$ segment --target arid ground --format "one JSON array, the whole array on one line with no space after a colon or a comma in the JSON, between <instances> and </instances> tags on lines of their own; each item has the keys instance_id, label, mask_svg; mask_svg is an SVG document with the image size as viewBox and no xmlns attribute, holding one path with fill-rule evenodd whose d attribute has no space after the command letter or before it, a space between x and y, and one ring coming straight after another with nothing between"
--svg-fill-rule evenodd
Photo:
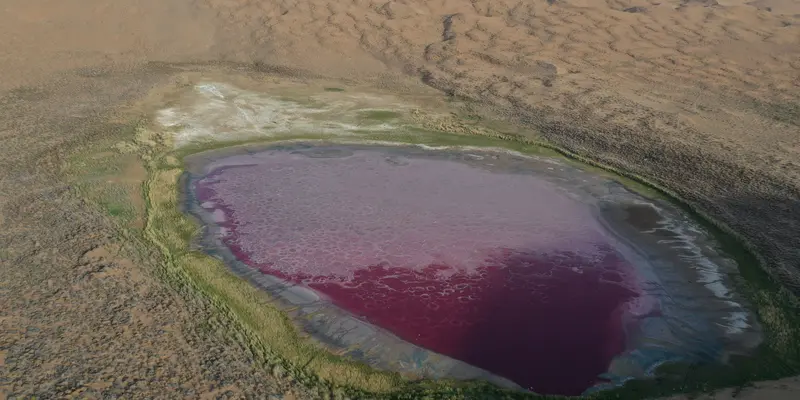
<instances>
[{"instance_id":1,"label":"arid ground","mask_svg":"<svg viewBox=\"0 0 800 400\"><path fill-rule=\"evenodd\" d=\"M648 181L678 197L731 232L756 253L771 276L796 295L800 289L800 0L388 0L192 0L115 2L110 0L0 0L0 311L0 398L320 398L278 368L264 368L238 332L231 331L208 299L194 297L174 288L157 271L163 260L157 249L142 252L136 232L145 223L133 213L128 226L121 228L86 198L91 182L74 182L75 154L98 144L130 139L134 132L128 122L152 110L154 89L183 84L185 73L239 73L337 81L402 94L442 95L478 119L500 121L577 155ZM699 398L786 399L800 397L800 379L788 378L705 395ZM132 205L140 213L145 206L140 192L146 172L135 157L115 159L126 166L105 176L141 202Z\"/></svg>"}]
</instances>

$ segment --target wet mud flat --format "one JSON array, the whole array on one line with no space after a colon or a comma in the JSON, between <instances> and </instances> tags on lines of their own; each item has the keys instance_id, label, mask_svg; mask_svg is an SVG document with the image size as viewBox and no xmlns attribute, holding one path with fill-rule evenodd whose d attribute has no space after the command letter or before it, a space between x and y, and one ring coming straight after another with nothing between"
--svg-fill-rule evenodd
<instances>
[{"instance_id":1,"label":"wet mud flat","mask_svg":"<svg viewBox=\"0 0 800 400\"><path fill-rule=\"evenodd\" d=\"M666 201L642 197L614 181L552 159L479 149L436 149L413 146L383 146L306 142L232 148L189 156L185 182L186 208L206 224L205 248L226 261L233 270L267 291L309 335L336 351L379 368L432 378L487 379L501 385L550 394L579 394L619 385L629 379L651 377L658 366L671 361L724 362L731 353L747 353L760 342L760 327L742 299L734 292L737 264L721 253L712 237L686 215Z\"/></svg>"}]
</instances>

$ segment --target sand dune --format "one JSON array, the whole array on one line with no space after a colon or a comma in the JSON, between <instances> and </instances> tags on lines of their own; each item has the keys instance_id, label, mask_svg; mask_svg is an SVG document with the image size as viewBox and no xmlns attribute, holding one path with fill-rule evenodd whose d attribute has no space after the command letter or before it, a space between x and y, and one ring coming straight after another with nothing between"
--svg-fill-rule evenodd
<instances>
[{"instance_id":1,"label":"sand dune","mask_svg":"<svg viewBox=\"0 0 800 400\"><path fill-rule=\"evenodd\" d=\"M107 0L5 0L0 3L0 167L0 251L0 289L3 314L0 318L0 366L14 366L0 371L0 393L54 396L139 393L144 397L157 397L167 390L180 390L191 398L201 393L262 396L271 393L300 393L250 364L246 351L221 339L205 339L190 317L206 311L200 306L184 303L148 273L150 256L131 261L82 253L110 242L108 222L90 214L59 179L58 170L73 149L101 140L106 131L97 128L104 112L142 97L150 89L166 82L178 66L152 63L239 62L266 71L346 79L395 90L414 90L417 81L482 106L465 111L516 123L520 133L541 136L574 152L655 180L742 234L765 256L774 275L793 288L800 288L797 262L800 258L800 63L800 1L794 0L471 0L282 0L196 0L115 2ZM744 390L737 398L789 398L800 385L795 378ZM103 265L112 267L95 280L81 278L101 271Z\"/></svg>"}]
</instances>

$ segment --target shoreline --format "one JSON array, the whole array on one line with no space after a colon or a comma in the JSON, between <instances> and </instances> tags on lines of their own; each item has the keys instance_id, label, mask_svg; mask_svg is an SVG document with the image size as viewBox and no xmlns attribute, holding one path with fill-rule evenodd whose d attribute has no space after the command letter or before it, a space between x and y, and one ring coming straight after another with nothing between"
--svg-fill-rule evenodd
<instances>
[{"instance_id":1,"label":"shoreline","mask_svg":"<svg viewBox=\"0 0 800 400\"><path fill-rule=\"evenodd\" d=\"M222 147L216 150L207 150L188 157L188 159L198 158L206 161L189 161L187 165L187 170L203 174L194 165L199 162L199 165L207 165L211 159L217 159L237 154L250 154L276 147L280 147L284 145L283 143L297 144L310 143L339 143L352 144L358 146L352 139L335 140L325 139L310 142L302 139L292 139L285 141L279 138L261 143L255 143L248 145L229 147ZM382 145L373 141L367 141L367 143L360 143L361 146ZM401 146L415 146L407 143L399 142L395 142L390 145ZM483 148L482 151L490 154L498 150L491 148ZM649 374L653 372L652 370L658 366L648 366ZM478 150L478 148L472 147L467 147L468 150ZM427 145L418 145L417 146L427 147ZM428 147L432 150L436 147ZM236 263L241 263L237 260ZM527 157L527 155L522 156Z\"/></svg>"}]
</instances>

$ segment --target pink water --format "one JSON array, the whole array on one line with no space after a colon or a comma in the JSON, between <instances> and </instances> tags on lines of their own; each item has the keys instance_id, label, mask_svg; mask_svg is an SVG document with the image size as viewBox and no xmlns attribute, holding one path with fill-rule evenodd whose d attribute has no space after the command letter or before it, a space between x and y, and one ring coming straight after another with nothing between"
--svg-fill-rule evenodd
<instances>
[{"instance_id":1,"label":"pink water","mask_svg":"<svg viewBox=\"0 0 800 400\"><path fill-rule=\"evenodd\" d=\"M612 358L625 348L624 316L639 293L630 265L618 254L586 206L535 176L493 173L457 162L438 159L388 159L379 151L360 151L346 158L311 158L282 151L226 158L194 186L196 197L228 233L224 241L241 260L262 271L313 288L339 306L415 344L491 371L539 393L576 395L598 382L597 376L606 371Z\"/></svg>"}]
</instances>

